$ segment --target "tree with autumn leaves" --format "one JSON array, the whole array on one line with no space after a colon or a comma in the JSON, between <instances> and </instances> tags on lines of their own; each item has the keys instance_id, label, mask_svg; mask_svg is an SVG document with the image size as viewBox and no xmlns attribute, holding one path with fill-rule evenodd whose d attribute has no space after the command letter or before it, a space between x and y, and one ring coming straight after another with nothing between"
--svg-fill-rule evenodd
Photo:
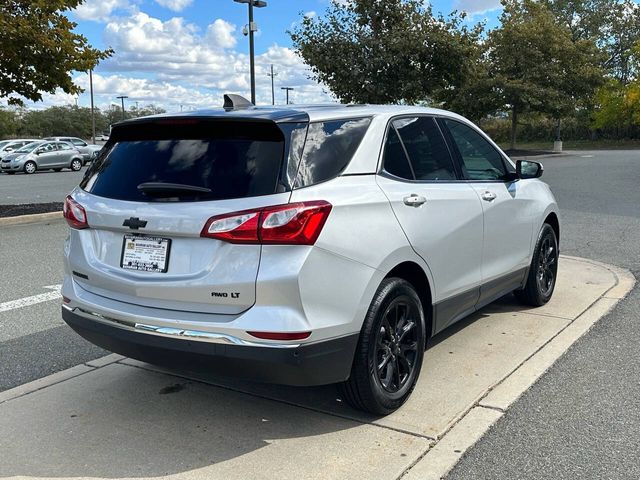
<instances>
[{"instance_id":1,"label":"tree with autumn leaves","mask_svg":"<svg viewBox=\"0 0 640 480\"><path fill-rule=\"evenodd\" d=\"M515 146L517 125L522 114L537 113L559 121L585 110L596 112L599 107L597 100L606 98L603 89L613 77L619 82L632 81L636 73L632 46L640 37L639 6L630 0L502 0L503 10L498 27L487 31L483 24L469 26L464 15L456 12L446 18L434 15L431 8L418 0L352 0L348 2L333 2L323 17L305 18L291 33L295 48L311 68L315 79L326 85L341 101L373 103L403 102L436 105L456 111L476 120L501 112L508 112L511 120L511 146Z\"/></svg>"}]
</instances>

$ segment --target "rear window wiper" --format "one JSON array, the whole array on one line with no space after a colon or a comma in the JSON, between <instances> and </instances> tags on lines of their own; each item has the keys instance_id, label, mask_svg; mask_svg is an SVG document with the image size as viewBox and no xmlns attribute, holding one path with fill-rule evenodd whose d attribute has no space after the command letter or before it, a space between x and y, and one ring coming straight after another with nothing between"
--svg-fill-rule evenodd
<instances>
[{"instance_id":1,"label":"rear window wiper","mask_svg":"<svg viewBox=\"0 0 640 480\"><path fill-rule=\"evenodd\" d=\"M204 187L182 184L159 182L145 182L138 185L137 189L145 195L157 197L192 196L196 196L199 194L207 194L211 193L211 189Z\"/></svg>"}]
</instances>

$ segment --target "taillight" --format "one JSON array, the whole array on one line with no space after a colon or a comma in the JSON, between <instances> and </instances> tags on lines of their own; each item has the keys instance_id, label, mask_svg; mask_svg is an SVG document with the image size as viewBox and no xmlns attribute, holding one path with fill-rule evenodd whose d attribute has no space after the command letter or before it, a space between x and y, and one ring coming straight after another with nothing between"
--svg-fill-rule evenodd
<instances>
[{"instance_id":1,"label":"taillight","mask_svg":"<svg viewBox=\"0 0 640 480\"><path fill-rule=\"evenodd\" d=\"M207 221L201 233L202 237L214 238L232 243L257 244L280 244L313 245L319 236L332 208L331 204L325 201L309 201L275 206L226 214L213 217Z\"/></svg>"},{"instance_id":2,"label":"taillight","mask_svg":"<svg viewBox=\"0 0 640 480\"><path fill-rule=\"evenodd\" d=\"M77 229L84 229L89 227L85 209L70 196L67 196L63 206L63 215L70 227Z\"/></svg>"}]
</instances>

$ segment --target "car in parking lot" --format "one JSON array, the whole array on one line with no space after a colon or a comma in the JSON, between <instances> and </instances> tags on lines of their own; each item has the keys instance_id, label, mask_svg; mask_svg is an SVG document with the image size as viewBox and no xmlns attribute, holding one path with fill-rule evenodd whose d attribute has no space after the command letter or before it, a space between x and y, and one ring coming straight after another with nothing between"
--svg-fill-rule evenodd
<instances>
[{"instance_id":1,"label":"car in parking lot","mask_svg":"<svg viewBox=\"0 0 640 480\"><path fill-rule=\"evenodd\" d=\"M83 164L87 164L95 158L102 147L100 145L96 145L90 144L79 138L73 137L56 136L54 137L48 137L44 140L68 142L72 144L74 148L78 150L82 154L83 158Z\"/></svg>"},{"instance_id":2,"label":"car in parking lot","mask_svg":"<svg viewBox=\"0 0 640 480\"><path fill-rule=\"evenodd\" d=\"M422 107L357 105L255 107L239 96L226 96L224 109L133 119L114 126L109 141L78 187L65 200L64 215L71 229L64 247L63 319L84 338L109 350L153 364L298 386L340 383L344 399L355 407L377 414L388 414L401 406L411 394L421 371L427 339L503 295L513 292L526 305L541 306L551 298L556 282L560 228L559 210L548 186L539 179L544 169L538 162L513 162L478 127L455 113ZM439 366L425 364L426 374Z\"/></svg>"},{"instance_id":3,"label":"car in parking lot","mask_svg":"<svg viewBox=\"0 0 640 480\"><path fill-rule=\"evenodd\" d=\"M16 150L28 144L39 140L35 139L16 139L12 140L7 140L0 142L0 161L4 157L10 154Z\"/></svg>"},{"instance_id":4,"label":"car in parking lot","mask_svg":"<svg viewBox=\"0 0 640 480\"><path fill-rule=\"evenodd\" d=\"M13 174L21 171L28 174L32 174L39 170L49 170L60 171L64 168L68 168L74 171L78 171L82 168L83 162L83 158L79 151L74 148L69 142L54 142L41 140L29 143L6 156L0 161L0 171L9 174Z\"/></svg>"}]
</instances>

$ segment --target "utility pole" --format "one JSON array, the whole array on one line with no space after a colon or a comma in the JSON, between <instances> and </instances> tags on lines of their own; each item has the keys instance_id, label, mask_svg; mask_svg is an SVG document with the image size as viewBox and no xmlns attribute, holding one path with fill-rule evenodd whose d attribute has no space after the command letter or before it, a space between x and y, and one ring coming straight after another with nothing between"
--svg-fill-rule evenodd
<instances>
[{"instance_id":1,"label":"utility pole","mask_svg":"<svg viewBox=\"0 0 640 480\"><path fill-rule=\"evenodd\" d=\"M251 101L254 105L256 104L255 91L255 63L254 56L255 58L254 43L254 32L257 31L257 26L254 22L253 13L253 7L262 8L267 6L267 2L262 0L233 0L237 3L244 3L248 4L248 14L249 20L248 29L250 56L250 72L251 94Z\"/></svg>"},{"instance_id":2,"label":"utility pole","mask_svg":"<svg viewBox=\"0 0 640 480\"><path fill-rule=\"evenodd\" d=\"M122 110L122 119L124 122L125 118L125 111L124 100L130 97L123 95L121 96L115 97L121 100Z\"/></svg>"},{"instance_id":3,"label":"utility pole","mask_svg":"<svg viewBox=\"0 0 640 480\"><path fill-rule=\"evenodd\" d=\"M95 120L94 99L93 83L92 76L92 70L89 70L90 90L91 115L92 123L92 143L95 144L96 130Z\"/></svg>"},{"instance_id":4,"label":"utility pole","mask_svg":"<svg viewBox=\"0 0 640 480\"><path fill-rule=\"evenodd\" d=\"M272 101L272 105L275 105L274 83L274 77L278 75L278 73L274 73L273 64L271 64L270 69L270 73L267 73L268 76L271 77L271 85Z\"/></svg>"},{"instance_id":5,"label":"utility pole","mask_svg":"<svg viewBox=\"0 0 640 480\"><path fill-rule=\"evenodd\" d=\"M281 87L281 90L285 90L286 92L286 104L289 105L289 91L293 91L294 89L294 87Z\"/></svg>"}]
</instances>

